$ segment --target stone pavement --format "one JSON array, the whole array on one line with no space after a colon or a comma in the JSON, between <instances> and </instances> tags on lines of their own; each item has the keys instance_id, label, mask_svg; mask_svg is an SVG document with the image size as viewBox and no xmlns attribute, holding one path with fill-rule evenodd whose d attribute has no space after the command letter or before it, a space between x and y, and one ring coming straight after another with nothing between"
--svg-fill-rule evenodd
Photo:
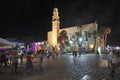
<instances>
[{"instance_id":1,"label":"stone pavement","mask_svg":"<svg viewBox=\"0 0 120 80\"><path fill-rule=\"evenodd\" d=\"M19 66L18 74L14 75L16 74L11 74L9 70L11 69L7 68L7 72L3 74L0 74L0 80L120 80L119 74L120 76L120 70L114 75L116 76L110 76L110 69L112 68L108 67L101 67L99 66L99 62L101 58L101 56L97 56L94 54L86 54L84 55L79 56L81 57L77 56L76 60L72 55L63 55L58 57L58 58L47 60L47 58L44 59L44 71L42 71L39 69L39 65L38 58L33 60L35 61L33 62L34 66L34 69L31 74L27 75L23 73L24 71L24 64Z\"/></svg>"}]
</instances>

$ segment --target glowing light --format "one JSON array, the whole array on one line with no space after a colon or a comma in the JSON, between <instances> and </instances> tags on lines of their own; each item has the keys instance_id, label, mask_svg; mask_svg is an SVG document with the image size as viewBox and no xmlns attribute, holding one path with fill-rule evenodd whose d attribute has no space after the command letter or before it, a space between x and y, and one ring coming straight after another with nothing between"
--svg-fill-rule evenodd
<instances>
[{"instance_id":1,"label":"glowing light","mask_svg":"<svg viewBox=\"0 0 120 80\"><path fill-rule=\"evenodd\" d=\"M39 45L42 43L38 42L38 46Z\"/></svg>"},{"instance_id":2,"label":"glowing light","mask_svg":"<svg viewBox=\"0 0 120 80\"><path fill-rule=\"evenodd\" d=\"M119 51L120 47L116 47L117 51L118 49Z\"/></svg>"},{"instance_id":3,"label":"glowing light","mask_svg":"<svg viewBox=\"0 0 120 80\"><path fill-rule=\"evenodd\" d=\"M98 53L101 54L101 47L98 47Z\"/></svg>"},{"instance_id":4,"label":"glowing light","mask_svg":"<svg viewBox=\"0 0 120 80\"><path fill-rule=\"evenodd\" d=\"M91 44L88 46L92 49L94 46L95 45Z\"/></svg>"},{"instance_id":5,"label":"glowing light","mask_svg":"<svg viewBox=\"0 0 120 80\"><path fill-rule=\"evenodd\" d=\"M79 38L79 41L82 42L84 40L81 38Z\"/></svg>"},{"instance_id":6,"label":"glowing light","mask_svg":"<svg viewBox=\"0 0 120 80\"><path fill-rule=\"evenodd\" d=\"M73 44L73 41L69 41L70 44Z\"/></svg>"},{"instance_id":7,"label":"glowing light","mask_svg":"<svg viewBox=\"0 0 120 80\"><path fill-rule=\"evenodd\" d=\"M38 43L35 43L36 46Z\"/></svg>"}]
</instances>

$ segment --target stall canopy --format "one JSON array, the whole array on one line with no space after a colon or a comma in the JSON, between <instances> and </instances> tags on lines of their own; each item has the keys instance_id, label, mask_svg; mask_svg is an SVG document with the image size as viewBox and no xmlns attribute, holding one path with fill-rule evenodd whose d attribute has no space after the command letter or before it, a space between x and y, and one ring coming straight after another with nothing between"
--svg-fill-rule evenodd
<instances>
[{"instance_id":1,"label":"stall canopy","mask_svg":"<svg viewBox=\"0 0 120 80\"><path fill-rule=\"evenodd\" d=\"M0 38L0 48L8 48L12 47L12 43L2 38Z\"/></svg>"}]
</instances>

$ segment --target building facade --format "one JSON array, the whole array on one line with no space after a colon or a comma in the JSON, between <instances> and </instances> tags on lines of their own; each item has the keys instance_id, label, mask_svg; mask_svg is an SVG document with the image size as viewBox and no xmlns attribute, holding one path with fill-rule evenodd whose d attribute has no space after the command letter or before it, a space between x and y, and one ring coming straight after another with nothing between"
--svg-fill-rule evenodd
<instances>
[{"instance_id":1,"label":"building facade","mask_svg":"<svg viewBox=\"0 0 120 80\"><path fill-rule=\"evenodd\" d=\"M73 35L77 32L80 31L81 32L82 40L82 44L81 42L82 46L83 47L84 47L88 50L90 50L91 47L92 49L94 45L100 46L98 45L100 45L99 38L100 37L96 37L96 40L95 40L93 35L90 35L94 32L97 31L98 27L98 25L96 21L92 23L86 24L79 26L74 26L61 29L60 28L60 22L59 17L60 19L58 9L56 8L53 9L52 24L52 31L50 31L47 33L48 43L49 44L54 46L58 44L58 43L57 39L60 34L61 31L64 30L66 31L69 38L68 37L69 41L72 36ZM88 35L89 33L89 37Z\"/></svg>"}]
</instances>

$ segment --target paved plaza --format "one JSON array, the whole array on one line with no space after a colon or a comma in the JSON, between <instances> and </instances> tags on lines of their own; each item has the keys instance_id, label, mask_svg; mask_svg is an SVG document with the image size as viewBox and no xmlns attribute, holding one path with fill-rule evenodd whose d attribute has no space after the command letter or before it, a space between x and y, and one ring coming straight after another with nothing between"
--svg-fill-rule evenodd
<instances>
[{"instance_id":1,"label":"paved plaza","mask_svg":"<svg viewBox=\"0 0 120 80\"><path fill-rule=\"evenodd\" d=\"M99 66L99 62L101 58L101 56L97 56L94 54L86 54L79 56L81 57L77 56L76 58L73 58L73 56L69 54L64 54L66 55L58 56L57 58L53 59L52 58L48 60L46 57L44 60L44 71L42 71L39 69L39 65L38 58L34 59L33 63L34 65L34 69L31 74L27 75L29 74L24 74L24 68L25 64L24 62L21 66L19 63L19 67L18 74L11 74L10 71L10 67L5 68L5 72L2 74L0 74L0 80L120 80L120 75L119 77L120 73L119 74L120 70L120 68L114 76L110 76L110 72L111 68L109 67L101 67Z\"/></svg>"}]
</instances>

